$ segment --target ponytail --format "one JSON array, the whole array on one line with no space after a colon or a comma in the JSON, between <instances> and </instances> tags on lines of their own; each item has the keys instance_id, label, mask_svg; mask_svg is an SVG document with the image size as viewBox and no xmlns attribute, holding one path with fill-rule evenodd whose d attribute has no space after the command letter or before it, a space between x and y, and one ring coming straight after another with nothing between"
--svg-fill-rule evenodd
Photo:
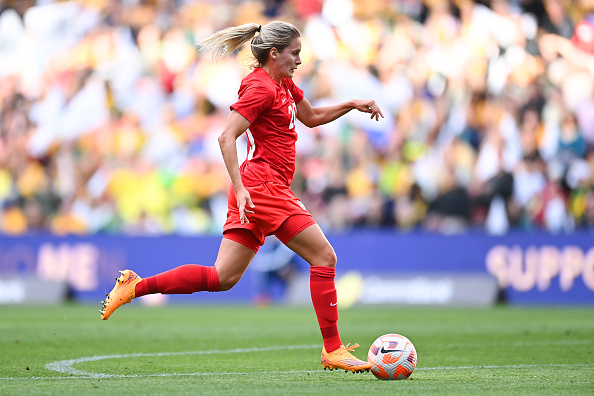
<instances>
[{"instance_id":1,"label":"ponytail","mask_svg":"<svg viewBox=\"0 0 594 396\"><path fill-rule=\"evenodd\" d=\"M253 23L250 23L235 27L231 27L218 31L208 38L198 44L199 50L211 51L214 59L218 59L220 57L227 57L240 48L245 43L253 39L256 33L260 31L260 25Z\"/></svg>"},{"instance_id":2,"label":"ponytail","mask_svg":"<svg viewBox=\"0 0 594 396\"><path fill-rule=\"evenodd\" d=\"M300 37L300 33L298 29L290 23L279 21L273 21L263 26L255 23L249 23L235 27L231 27L218 31L208 38L198 44L198 49L212 52L215 60L221 57L227 57L239 49L242 45L251 40L251 51L255 61L253 67L260 67L264 65L268 58L270 49L275 48L281 53L293 39Z\"/></svg>"}]
</instances>

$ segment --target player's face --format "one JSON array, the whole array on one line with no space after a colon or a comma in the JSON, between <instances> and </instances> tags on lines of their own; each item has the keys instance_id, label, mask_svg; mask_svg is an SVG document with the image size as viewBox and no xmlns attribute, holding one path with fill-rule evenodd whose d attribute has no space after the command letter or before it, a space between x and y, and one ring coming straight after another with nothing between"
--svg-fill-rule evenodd
<instances>
[{"instance_id":1,"label":"player's face","mask_svg":"<svg viewBox=\"0 0 594 396\"><path fill-rule=\"evenodd\" d=\"M278 56L275 63L276 68L281 78L292 78L296 69L301 63L300 55L301 47L301 41L299 37L293 39L290 43L282 52L278 52Z\"/></svg>"}]
</instances>

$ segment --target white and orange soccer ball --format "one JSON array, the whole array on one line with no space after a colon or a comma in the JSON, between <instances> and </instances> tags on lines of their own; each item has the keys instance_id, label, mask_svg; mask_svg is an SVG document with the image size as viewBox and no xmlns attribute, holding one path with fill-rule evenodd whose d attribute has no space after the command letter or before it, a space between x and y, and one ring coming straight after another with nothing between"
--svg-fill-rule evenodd
<instances>
[{"instance_id":1,"label":"white and orange soccer ball","mask_svg":"<svg viewBox=\"0 0 594 396\"><path fill-rule=\"evenodd\" d=\"M417 361L417 356L415 347L409 339L399 334L386 334L377 338L370 347L368 354L368 361L373 364L371 371L378 379L393 380L407 379L415 369Z\"/></svg>"}]
</instances>

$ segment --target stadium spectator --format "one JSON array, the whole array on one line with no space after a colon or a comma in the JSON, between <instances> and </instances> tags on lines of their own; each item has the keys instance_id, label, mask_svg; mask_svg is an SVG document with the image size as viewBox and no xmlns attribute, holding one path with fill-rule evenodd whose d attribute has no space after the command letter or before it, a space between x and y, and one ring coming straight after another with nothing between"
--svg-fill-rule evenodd
<instances>
[{"instance_id":1,"label":"stadium spectator","mask_svg":"<svg viewBox=\"0 0 594 396\"><path fill-rule=\"evenodd\" d=\"M220 3L207 1L117 2L103 0L59 2L5 1L0 8L0 58L0 89L0 232L22 234L50 231L55 217L67 215L81 224L61 232L96 233L204 234L221 232L224 223L227 183L216 140L241 78L248 73L243 51L214 65L195 50L194 44L221 27L274 18L290 20L303 31L304 63L294 79L316 106L355 96L376 96L387 117L379 126L348 116L335 123L310 130L298 124L297 163L294 188L325 230L343 230L355 227L441 228L425 218L426 208L438 206L445 181L441 171L449 170L451 187L474 198L497 166L514 179L511 197L503 200L510 227L547 229L534 210L551 181L559 184L570 226L558 228L560 233L587 226L584 208L594 184L594 174L580 171L594 149L594 57L592 53L592 7L588 2L542 1L429 1L329 0ZM456 230L486 227L489 208L484 201L470 200L477 204ZM448 157L453 150L461 156L454 164ZM501 156L494 156L494 144L500 144ZM359 84L340 85L345 79Z\"/></svg>"}]
</instances>

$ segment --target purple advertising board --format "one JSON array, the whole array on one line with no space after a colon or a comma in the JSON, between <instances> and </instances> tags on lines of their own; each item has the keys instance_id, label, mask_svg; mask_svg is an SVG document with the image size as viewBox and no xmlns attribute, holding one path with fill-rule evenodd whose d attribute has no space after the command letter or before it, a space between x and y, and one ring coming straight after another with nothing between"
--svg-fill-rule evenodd
<instances>
[{"instance_id":1,"label":"purple advertising board","mask_svg":"<svg viewBox=\"0 0 594 396\"><path fill-rule=\"evenodd\" d=\"M449 236L421 233L401 233L390 231L358 231L342 234L329 234L328 238L333 245L338 256L337 275L354 270L361 273L384 274L394 277L409 274L482 274L495 277L508 302L514 304L594 304L594 237L589 234L560 235L516 233L495 237L477 233ZM112 287L119 269L131 268L142 276L148 276L186 263L214 265L221 236L184 237L180 236L145 237L103 236L73 237L48 236L0 237L0 279L34 275L44 280L67 282L77 299L83 301L100 301ZM249 272L232 290L222 293L201 293L190 296L175 296L175 301L210 302L250 302L254 294Z\"/></svg>"}]
</instances>

